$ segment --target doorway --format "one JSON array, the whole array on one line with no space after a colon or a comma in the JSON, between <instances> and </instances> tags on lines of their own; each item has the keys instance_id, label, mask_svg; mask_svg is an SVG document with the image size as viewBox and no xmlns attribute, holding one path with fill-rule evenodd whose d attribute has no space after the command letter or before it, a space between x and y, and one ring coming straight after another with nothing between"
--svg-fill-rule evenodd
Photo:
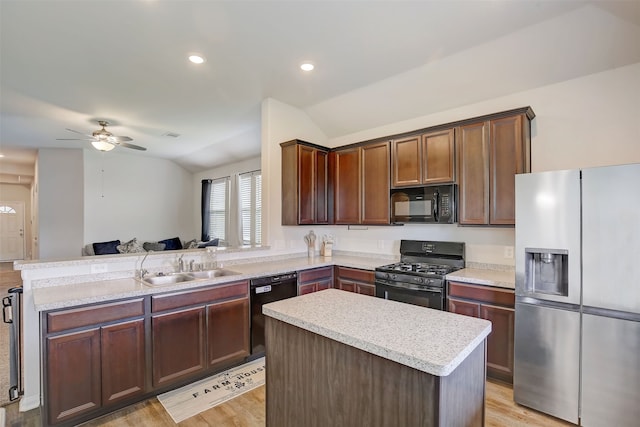
<instances>
[{"instance_id":1,"label":"doorway","mask_svg":"<svg viewBox=\"0 0 640 427\"><path fill-rule=\"evenodd\" d=\"M25 251L25 207L24 202L4 201L0 203L0 261L7 261L20 260L24 259Z\"/></svg>"}]
</instances>

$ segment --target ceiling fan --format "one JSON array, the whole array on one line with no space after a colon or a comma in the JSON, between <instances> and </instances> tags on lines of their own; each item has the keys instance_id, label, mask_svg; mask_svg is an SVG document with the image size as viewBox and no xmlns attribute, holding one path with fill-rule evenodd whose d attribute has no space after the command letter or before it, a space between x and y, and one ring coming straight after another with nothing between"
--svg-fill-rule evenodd
<instances>
[{"instance_id":1,"label":"ceiling fan","mask_svg":"<svg viewBox=\"0 0 640 427\"><path fill-rule=\"evenodd\" d=\"M82 139L74 138L61 138L56 140L73 140L90 141L93 147L100 151L109 151L118 146L144 151L147 148L136 145L127 142L134 140L127 136L116 136L105 129L109 124L109 122L100 120L98 123L102 128L102 129L95 131L90 135L84 134L75 130L67 128L65 130L76 133L86 137Z\"/></svg>"}]
</instances>

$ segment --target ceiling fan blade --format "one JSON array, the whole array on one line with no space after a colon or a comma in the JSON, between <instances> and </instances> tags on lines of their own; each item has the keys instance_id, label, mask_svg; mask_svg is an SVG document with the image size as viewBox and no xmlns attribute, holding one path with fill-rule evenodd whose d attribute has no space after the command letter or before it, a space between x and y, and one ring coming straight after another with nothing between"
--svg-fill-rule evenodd
<instances>
[{"instance_id":1,"label":"ceiling fan blade","mask_svg":"<svg viewBox=\"0 0 640 427\"><path fill-rule=\"evenodd\" d=\"M92 135L88 135L83 133L69 128L64 128L68 131L79 134L84 136L89 137L90 137L91 139Z\"/></svg>"},{"instance_id":2,"label":"ceiling fan blade","mask_svg":"<svg viewBox=\"0 0 640 427\"><path fill-rule=\"evenodd\" d=\"M114 142L115 145L119 146L133 149L142 151L146 151L147 149L144 147L124 142Z\"/></svg>"},{"instance_id":3,"label":"ceiling fan blade","mask_svg":"<svg viewBox=\"0 0 640 427\"><path fill-rule=\"evenodd\" d=\"M87 139L69 138L57 138L56 140L76 141L92 141L95 139Z\"/></svg>"},{"instance_id":4,"label":"ceiling fan blade","mask_svg":"<svg viewBox=\"0 0 640 427\"><path fill-rule=\"evenodd\" d=\"M133 139L127 136L112 136L113 139L118 142L124 142L133 141Z\"/></svg>"}]
</instances>

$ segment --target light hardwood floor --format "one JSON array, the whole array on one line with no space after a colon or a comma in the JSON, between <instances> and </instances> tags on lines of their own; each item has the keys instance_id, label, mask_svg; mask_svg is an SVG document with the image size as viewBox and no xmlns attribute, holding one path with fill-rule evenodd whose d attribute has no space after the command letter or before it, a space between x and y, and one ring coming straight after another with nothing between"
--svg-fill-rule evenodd
<instances>
[{"instance_id":1,"label":"light hardwood floor","mask_svg":"<svg viewBox=\"0 0 640 427\"><path fill-rule=\"evenodd\" d=\"M263 386L246 393L234 399L179 423L180 427L199 427L204 426L227 427L261 427L265 425L265 387ZM486 412L485 427L511 427L528 426L551 427L571 426L573 425L518 405L513 402L513 392L510 386L488 380L487 385ZM136 427L152 425L157 426L172 426L176 425L157 399L153 398L82 425L84 427L118 427L127 426ZM7 427L35 427L40 425L39 410L34 410L24 414L17 413L17 403L7 406Z\"/></svg>"}]
</instances>

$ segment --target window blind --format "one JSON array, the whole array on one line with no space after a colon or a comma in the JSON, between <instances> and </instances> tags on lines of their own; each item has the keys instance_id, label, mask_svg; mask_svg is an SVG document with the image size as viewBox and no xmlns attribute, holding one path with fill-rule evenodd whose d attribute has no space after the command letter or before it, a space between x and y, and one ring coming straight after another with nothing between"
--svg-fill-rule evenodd
<instances>
[{"instance_id":1,"label":"window blind","mask_svg":"<svg viewBox=\"0 0 640 427\"><path fill-rule=\"evenodd\" d=\"M242 244L261 244L261 171L254 171L245 173L239 175L239 199L241 222Z\"/></svg>"},{"instance_id":2,"label":"window blind","mask_svg":"<svg viewBox=\"0 0 640 427\"><path fill-rule=\"evenodd\" d=\"M211 239L218 238L222 241L226 241L227 237L227 233L229 216L229 193L230 177L225 177L211 181L211 193L209 209L210 221L209 235Z\"/></svg>"}]
</instances>

